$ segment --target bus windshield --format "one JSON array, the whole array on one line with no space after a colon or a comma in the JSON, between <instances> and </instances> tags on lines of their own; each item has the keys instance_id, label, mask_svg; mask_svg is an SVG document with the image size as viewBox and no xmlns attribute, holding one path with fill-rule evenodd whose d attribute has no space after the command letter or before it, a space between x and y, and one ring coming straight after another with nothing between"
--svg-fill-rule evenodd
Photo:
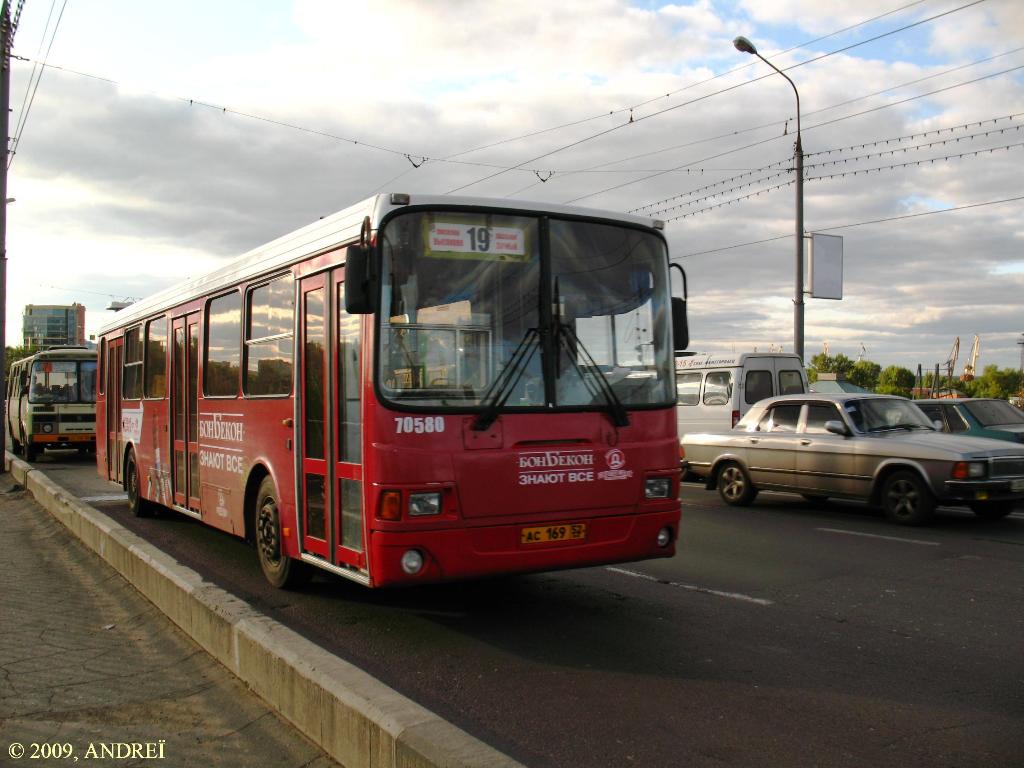
<instances>
[{"instance_id":1,"label":"bus windshield","mask_svg":"<svg viewBox=\"0 0 1024 768\"><path fill-rule=\"evenodd\" d=\"M625 407L674 404L667 259L663 240L648 231L621 225L554 218L524 215L440 211L403 213L386 223L379 235L383 253L380 350L376 369L383 397L407 406L472 408L492 401L499 387L504 408L605 408L615 399Z\"/></svg>"},{"instance_id":2,"label":"bus windshield","mask_svg":"<svg viewBox=\"0 0 1024 768\"><path fill-rule=\"evenodd\" d=\"M53 360L37 360L32 365L29 386L29 402L42 404L95 403L96 399L95 385L97 365L95 361Z\"/></svg>"}]
</instances>

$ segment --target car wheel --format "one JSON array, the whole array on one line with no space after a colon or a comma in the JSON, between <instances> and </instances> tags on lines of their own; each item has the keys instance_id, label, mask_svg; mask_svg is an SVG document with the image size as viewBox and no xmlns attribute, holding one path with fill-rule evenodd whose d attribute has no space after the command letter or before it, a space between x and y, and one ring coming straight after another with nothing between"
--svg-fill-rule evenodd
<instances>
[{"instance_id":1,"label":"car wheel","mask_svg":"<svg viewBox=\"0 0 1024 768\"><path fill-rule=\"evenodd\" d=\"M890 521L904 525L923 525L931 520L936 504L934 497L919 475L912 471L902 470L893 473L886 478L882 487L881 498L883 510Z\"/></svg>"},{"instance_id":2,"label":"car wheel","mask_svg":"<svg viewBox=\"0 0 1024 768\"><path fill-rule=\"evenodd\" d=\"M734 462L728 462L719 469L717 485L720 496L725 503L735 506L746 506L752 503L758 492L753 486L748 474L742 466Z\"/></svg>"},{"instance_id":3,"label":"car wheel","mask_svg":"<svg viewBox=\"0 0 1024 768\"><path fill-rule=\"evenodd\" d=\"M308 582L312 574L311 568L286 555L282 551L281 528L280 524L276 489L272 479L268 476L262 480L258 491L254 513L256 537L256 548L261 567L268 581L276 588L292 589L299 587Z\"/></svg>"},{"instance_id":4,"label":"car wheel","mask_svg":"<svg viewBox=\"0 0 1024 768\"><path fill-rule=\"evenodd\" d=\"M139 467L133 450L130 450L125 465L124 488L128 498L129 508L133 516L141 518L152 516L152 508L148 501L141 496L141 481Z\"/></svg>"},{"instance_id":5,"label":"car wheel","mask_svg":"<svg viewBox=\"0 0 1024 768\"><path fill-rule=\"evenodd\" d=\"M1012 512L1017 502L1010 500L1001 500L999 501L975 502L970 504L971 511L978 517L985 520L995 520L1004 518Z\"/></svg>"},{"instance_id":6,"label":"car wheel","mask_svg":"<svg viewBox=\"0 0 1024 768\"><path fill-rule=\"evenodd\" d=\"M827 501L829 497L824 495L808 494L801 494L803 498L807 501L811 503L815 503L819 504Z\"/></svg>"}]
</instances>

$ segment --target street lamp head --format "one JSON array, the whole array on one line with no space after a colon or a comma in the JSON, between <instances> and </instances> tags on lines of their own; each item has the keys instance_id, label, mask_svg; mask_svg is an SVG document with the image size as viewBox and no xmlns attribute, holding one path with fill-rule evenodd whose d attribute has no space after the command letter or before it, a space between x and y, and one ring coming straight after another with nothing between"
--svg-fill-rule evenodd
<instances>
[{"instance_id":1,"label":"street lamp head","mask_svg":"<svg viewBox=\"0 0 1024 768\"><path fill-rule=\"evenodd\" d=\"M733 45L738 51L753 55L757 55L757 50L750 40L743 36L738 36L733 41Z\"/></svg>"}]
</instances>

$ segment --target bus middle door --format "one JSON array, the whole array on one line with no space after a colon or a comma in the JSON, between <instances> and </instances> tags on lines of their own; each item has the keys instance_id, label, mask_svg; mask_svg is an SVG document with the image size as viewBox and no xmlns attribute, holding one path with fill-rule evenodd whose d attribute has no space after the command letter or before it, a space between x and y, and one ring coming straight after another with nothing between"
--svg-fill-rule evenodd
<instances>
[{"instance_id":1,"label":"bus middle door","mask_svg":"<svg viewBox=\"0 0 1024 768\"><path fill-rule=\"evenodd\" d=\"M199 313L192 313L172 320L171 422L173 459L172 468L173 499L176 506L198 512L200 508L199 493L198 417Z\"/></svg>"}]
</instances>

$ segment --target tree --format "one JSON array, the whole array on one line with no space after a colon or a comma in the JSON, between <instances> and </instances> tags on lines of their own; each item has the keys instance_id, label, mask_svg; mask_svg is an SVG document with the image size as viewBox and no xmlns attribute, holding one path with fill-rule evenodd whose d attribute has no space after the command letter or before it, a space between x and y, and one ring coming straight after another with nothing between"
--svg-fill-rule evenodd
<instances>
[{"instance_id":1,"label":"tree","mask_svg":"<svg viewBox=\"0 0 1024 768\"><path fill-rule=\"evenodd\" d=\"M9 374L11 365L16 362L32 355L39 351L42 348L32 345L27 346L6 347L5 354L5 364L6 366L5 375Z\"/></svg>"},{"instance_id":2,"label":"tree","mask_svg":"<svg viewBox=\"0 0 1024 768\"><path fill-rule=\"evenodd\" d=\"M881 370L881 365L868 360L859 360L854 363L847 377L851 383L869 390L874 390L878 387Z\"/></svg>"},{"instance_id":3,"label":"tree","mask_svg":"<svg viewBox=\"0 0 1024 768\"><path fill-rule=\"evenodd\" d=\"M833 356L820 353L811 358L811 363L808 367L808 378L811 383L817 381L819 373L832 373L839 374L846 378L849 378L849 374L855 364L850 358L841 353Z\"/></svg>"},{"instance_id":4,"label":"tree","mask_svg":"<svg viewBox=\"0 0 1024 768\"><path fill-rule=\"evenodd\" d=\"M970 395L976 397L985 397L1005 399L1020 392L1024 384L1019 370L1010 368L1001 369L994 365L985 366L983 373L967 384L967 388Z\"/></svg>"},{"instance_id":5,"label":"tree","mask_svg":"<svg viewBox=\"0 0 1024 768\"><path fill-rule=\"evenodd\" d=\"M911 371L900 366L892 365L881 371L878 381L877 392L884 394L891 394L909 397L911 390L915 385L915 376Z\"/></svg>"}]
</instances>

